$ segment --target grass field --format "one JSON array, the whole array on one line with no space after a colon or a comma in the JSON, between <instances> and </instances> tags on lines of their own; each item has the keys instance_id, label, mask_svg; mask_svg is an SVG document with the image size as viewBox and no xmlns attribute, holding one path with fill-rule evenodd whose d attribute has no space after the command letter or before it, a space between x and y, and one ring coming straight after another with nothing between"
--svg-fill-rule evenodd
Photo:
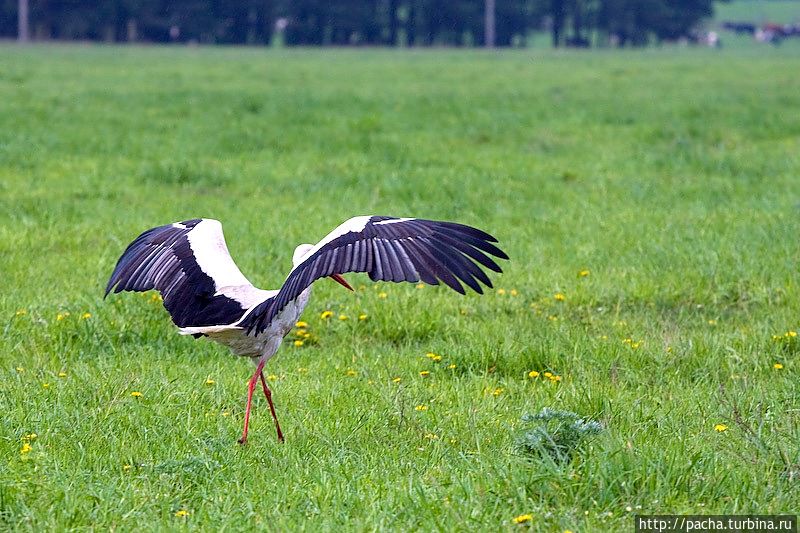
<instances>
[{"instance_id":1,"label":"grass field","mask_svg":"<svg viewBox=\"0 0 800 533\"><path fill-rule=\"evenodd\" d=\"M248 529L390 529L595 531L632 529L636 513L781 513L800 509L800 337L800 286L798 278L800 215L800 57L791 46L778 49L559 53L452 51L412 52L6 46L0 50L0 256L2 336L0 340L0 528L17 530ZM287 442L278 445L265 401L256 398L249 445L239 447L247 380L254 366L211 343L178 336L155 297L128 293L102 300L104 285L124 245L147 227L198 216L222 219L232 255L255 285L275 288L288 272L295 244L315 241L349 216L367 213L447 219L476 225L496 235L512 259L488 295L463 297L444 288L370 283L365 276L349 275L355 295L326 280L318 283L304 317L314 337L299 349L287 343L267 367ZM545 407L568 410L601 423L604 431L580 444L567 462L526 454L515 444L524 426L520 418ZM519 527L512 519L531 514Z\"/></svg>"}]
</instances>

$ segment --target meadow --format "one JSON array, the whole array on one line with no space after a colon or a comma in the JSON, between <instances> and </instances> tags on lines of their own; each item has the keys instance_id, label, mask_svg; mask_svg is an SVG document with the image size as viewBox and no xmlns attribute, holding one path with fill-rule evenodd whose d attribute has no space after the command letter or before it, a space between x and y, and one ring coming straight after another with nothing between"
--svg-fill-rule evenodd
<instances>
[{"instance_id":1,"label":"meadow","mask_svg":"<svg viewBox=\"0 0 800 533\"><path fill-rule=\"evenodd\" d=\"M782 513L800 509L800 281L798 277L800 214L800 56L790 44L777 48L622 51L618 52L293 50L62 46L0 47L0 411L0 529L13 530L416 530L630 531L637 513ZM343 220L362 213L462 221L493 233L511 258L487 295L463 297L443 287L370 283L364 275L347 275L355 294L327 280L317 282L304 318L310 335L301 347L287 341L267 369L287 442L278 444L265 400L256 396L248 446L238 446L251 363L210 342L179 336L154 293L103 296L104 286L123 247L146 228L197 216L222 220L232 256L254 285L276 288L288 273L295 244L318 240ZM571 411L603 426L562 460L520 449L521 417L547 408Z\"/></svg>"}]
</instances>

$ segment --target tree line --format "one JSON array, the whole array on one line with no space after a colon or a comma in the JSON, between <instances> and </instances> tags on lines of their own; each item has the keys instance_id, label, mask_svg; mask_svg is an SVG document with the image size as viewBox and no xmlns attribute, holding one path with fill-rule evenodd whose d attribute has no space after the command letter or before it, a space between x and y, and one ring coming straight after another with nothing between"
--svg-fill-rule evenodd
<instances>
[{"instance_id":1,"label":"tree line","mask_svg":"<svg viewBox=\"0 0 800 533\"><path fill-rule=\"evenodd\" d=\"M328 0L0 0L0 38L15 38L25 32L34 40L84 40L114 42L192 42L214 44L333 46L526 46L537 32L549 32L552 46L640 46L689 36L701 20L712 15L714 0ZM27 13L27 24L19 24L19 13Z\"/></svg>"}]
</instances>

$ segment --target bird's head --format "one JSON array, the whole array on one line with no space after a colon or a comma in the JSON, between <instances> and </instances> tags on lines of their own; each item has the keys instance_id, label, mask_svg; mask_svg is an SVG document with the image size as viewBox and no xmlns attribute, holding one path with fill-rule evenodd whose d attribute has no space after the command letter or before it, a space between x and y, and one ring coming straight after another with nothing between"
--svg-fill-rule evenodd
<instances>
[{"instance_id":1,"label":"bird's head","mask_svg":"<svg viewBox=\"0 0 800 533\"><path fill-rule=\"evenodd\" d=\"M293 267L297 267L302 261L305 256L315 247L311 244L300 244L295 248L292 259Z\"/></svg>"},{"instance_id":2,"label":"bird's head","mask_svg":"<svg viewBox=\"0 0 800 533\"><path fill-rule=\"evenodd\" d=\"M306 257L314 247L314 245L308 244L300 244L294 251L292 260L293 262L293 268L296 268ZM333 273L329 277L349 290L353 291L353 289L341 275L337 273Z\"/></svg>"}]
</instances>

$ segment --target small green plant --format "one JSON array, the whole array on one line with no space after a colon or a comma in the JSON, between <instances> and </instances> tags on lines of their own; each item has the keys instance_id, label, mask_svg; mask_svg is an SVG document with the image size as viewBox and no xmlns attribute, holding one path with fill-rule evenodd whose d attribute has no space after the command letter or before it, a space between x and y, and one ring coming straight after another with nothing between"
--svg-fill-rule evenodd
<instances>
[{"instance_id":1,"label":"small green plant","mask_svg":"<svg viewBox=\"0 0 800 533\"><path fill-rule=\"evenodd\" d=\"M584 419L574 412L554 409L545 406L539 413L523 415L522 421L533 425L524 431L518 439L518 444L522 451L528 454L541 456L548 455L558 462L563 462L569 459L573 453L587 437L598 434L604 429L598 421Z\"/></svg>"}]
</instances>

